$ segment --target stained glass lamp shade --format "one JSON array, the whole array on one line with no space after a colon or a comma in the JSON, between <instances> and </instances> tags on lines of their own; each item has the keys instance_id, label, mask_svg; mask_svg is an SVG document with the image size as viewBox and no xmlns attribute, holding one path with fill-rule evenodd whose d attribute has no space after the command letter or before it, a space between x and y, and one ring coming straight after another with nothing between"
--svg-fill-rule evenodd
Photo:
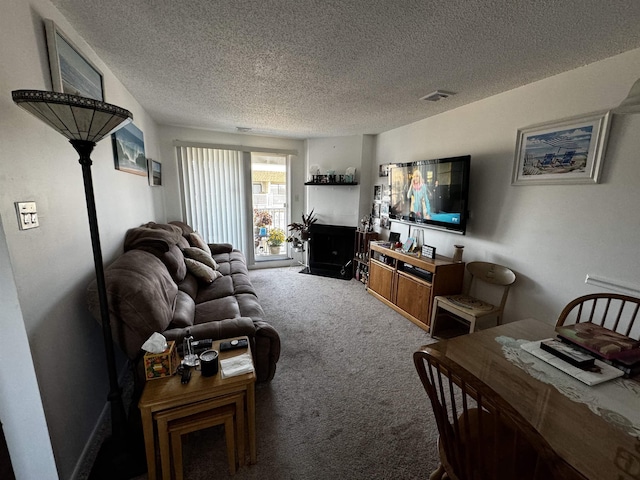
<instances>
[{"instance_id":1,"label":"stained glass lamp shade","mask_svg":"<svg viewBox=\"0 0 640 480\"><path fill-rule=\"evenodd\" d=\"M120 127L132 120L132 114L127 110L114 105L83 97L67 94L54 92L33 90L18 90L11 92L14 102L43 121L70 140L81 140L96 143Z\"/></svg>"}]
</instances>

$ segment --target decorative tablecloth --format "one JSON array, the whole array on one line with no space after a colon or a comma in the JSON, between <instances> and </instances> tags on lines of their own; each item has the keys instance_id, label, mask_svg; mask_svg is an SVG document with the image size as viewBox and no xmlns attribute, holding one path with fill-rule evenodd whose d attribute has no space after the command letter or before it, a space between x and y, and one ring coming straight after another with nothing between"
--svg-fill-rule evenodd
<instances>
[{"instance_id":1,"label":"decorative tablecloth","mask_svg":"<svg viewBox=\"0 0 640 480\"><path fill-rule=\"evenodd\" d=\"M553 386L561 393L573 401L586 405L591 411L632 436L640 439L640 383L634 380L620 378L592 386L588 386L523 350L520 346L531 340L516 339L506 336L499 336L494 339L502 346L502 351L506 359L540 381Z\"/></svg>"}]
</instances>

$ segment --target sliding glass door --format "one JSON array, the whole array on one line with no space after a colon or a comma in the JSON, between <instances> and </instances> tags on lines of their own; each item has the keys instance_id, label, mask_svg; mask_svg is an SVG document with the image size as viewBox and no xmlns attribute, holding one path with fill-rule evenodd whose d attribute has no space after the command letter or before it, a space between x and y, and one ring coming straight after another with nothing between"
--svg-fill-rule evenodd
<instances>
[{"instance_id":1,"label":"sliding glass door","mask_svg":"<svg viewBox=\"0 0 640 480\"><path fill-rule=\"evenodd\" d=\"M287 171L290 154L249 152L232 149L177 145L177 152L182 193L184 219L210 243L230 243L244 253L249 263L286 259L289 216L288 203Z\"/></svg>"}]
</instances>

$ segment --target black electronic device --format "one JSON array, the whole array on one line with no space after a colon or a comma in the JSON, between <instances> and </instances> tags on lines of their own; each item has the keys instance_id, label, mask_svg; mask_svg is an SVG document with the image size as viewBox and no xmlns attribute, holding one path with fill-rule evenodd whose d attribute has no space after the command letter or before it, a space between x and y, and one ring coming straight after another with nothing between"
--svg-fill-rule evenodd
<instances>
[{"instance_id":1,"label":"black electronic device","mask_svg":"<svg viewBox=\"0 0 640 480\"><path fill-rule=\"evenodd\" d=\"M245 348L249 345L247 339L234 339L234 340L222 342L220 344L220 351L232 350L234 349Z\"/></svg>"},{"instance_id":2,"label":"black electronic device","mask_svg":"<svg viewBox=\"0 0 640 480\"><path fill-rule=\"evenodd\" d=\"M404 263L401 267L403 271L407 273L418 277L428 282L432 282L433 278L433 273L410 264Z\"/></svg>"},{"instance_id":3,"label":"black electronic device","mask_svg":"<svg viewBox=\"0 0 640 480\"><path fill-rule=\"evenodd\" d=\"M195 354L199 354L207 350L211 349L213 343L213 339L203 339L199 340L196 340L192 342L193 349Z\"/></svg>"},{"instance_id":4,"label":"black electronic device","mask_svg":"<svg viewBox=\"0 0 640 480\"><path fill-rule=\"evenodd\" d=\"M469 188L470 155L394 164L390 164L390 183L391 189L390 218L406 223L417 224L421 227L432 228L461 234L465 234L469 208L468 204Z\"/></svg>"},{"instance_id":5,"label":"black electronic device","mask_svg":"<svg viewBox=\"0 0 640 480\"><path fill-rule=\"evenodd\" d=\"M595 358L592 356L585 353L579 349L555 339L550 339L548 340L541 341L540 346L541 349L563 360L572 365L584 370L589 370L594 368L595 364Z\"/></svg>"}]
</instances>

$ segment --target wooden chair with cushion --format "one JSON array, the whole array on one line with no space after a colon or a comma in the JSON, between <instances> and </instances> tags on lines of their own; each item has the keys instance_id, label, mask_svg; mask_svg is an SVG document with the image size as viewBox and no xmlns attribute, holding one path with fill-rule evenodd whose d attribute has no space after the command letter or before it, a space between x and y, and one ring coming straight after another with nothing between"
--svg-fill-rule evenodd
<instances>
[{"instance_id":1,"label":"wooden chair with cushion","mask_svg":"<svg viewBox=\"0 0 640 480\"><path fill-rule=\"evenodd\" d=\"M431 322L431 336L437 336L436 325L438 321L439 309L445 310L451 314L469 323L469 333L474 332L477 321L495 319L496 324L500 324L510 287L517 280L514 272L508 268L497 264L485 262L469 262L467 266L467 270L471 276L471 278L465 293L461 294L441 296L436 296L433 303ZM470 295L473 290L474 284L478 281L497 286L503 288L500 303L496 305Z\"/></svg>"},{"instance_id":2,"label":"wooden chair with cushion","mask_svg":"<svg viewBox=\"0 0 640 480\"><path fill-rule=\"evenodd\" d=\"M447 358L439 351L426 347L414 353L414 363L431 403L439 434L438 446L441 464L432 474L430 480L449 478L455 480L551 480L555 479L570 480L584 478L557 455L542 436L508 403L493 390L461 366Z\"/></svg>"},{"instance_id":3,"label":"wooden chair with cushion","mask_svg":"<svg viewBox=\"0 0 640 480\"><path fill-rule=\"evenodd\" d=\"M584 322L592 322L608 329L635 339L640 340L640 298L620 294L608 293L598 293L581 296L568 303L559 315L556 326L569 325Z\"/></svg>"}]
</instances>

